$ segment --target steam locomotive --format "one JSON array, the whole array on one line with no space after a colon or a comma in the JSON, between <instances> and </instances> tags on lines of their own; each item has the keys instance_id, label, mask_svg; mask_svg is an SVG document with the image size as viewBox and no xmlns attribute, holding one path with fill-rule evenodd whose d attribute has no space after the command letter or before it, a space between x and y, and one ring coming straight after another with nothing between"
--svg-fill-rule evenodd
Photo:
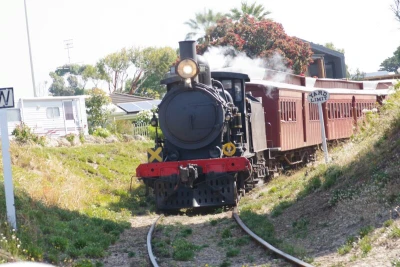
<instances>
[{"instance_id":1,"label":"steam locomotive","mask_svg":"<svg viewBox=\"0 0 400 267\"><path fill-rule=\"evenodd\" d=\"M333 99L324 104L327 139L332 140L347 138L351 136L355 123L363 117L361 110L374 107L377 100L381 102L388 93L384 83L371 90L363 90L364 83L353 83L354 89L346 83L345 89L335 89L338 81L329 80L313 81L301 76L287 76L284 81L279 83L268 79L268 72L263 80L251 81L248 75L244 73L225 71L211 72L208 64L204 57L196 54L196 41L183 41L179 43L180 53L180 61L161 83L167 86L167 92L158 107L158 117L154 115L151 121L152 126L161 128L164 138L156 137L155 147L148 150L148 163L139 165L136 170L136 176L143 180L147 188L152 188L156 201L156 205L159 210L209 206L236 205L242 195L261 181L274 175L285 166L290 166L314 160L317 147L321 142L321 130L316 105L306 102L307 94L313 90L316 84L328 88Z\"/></svg>"}]
</instances>

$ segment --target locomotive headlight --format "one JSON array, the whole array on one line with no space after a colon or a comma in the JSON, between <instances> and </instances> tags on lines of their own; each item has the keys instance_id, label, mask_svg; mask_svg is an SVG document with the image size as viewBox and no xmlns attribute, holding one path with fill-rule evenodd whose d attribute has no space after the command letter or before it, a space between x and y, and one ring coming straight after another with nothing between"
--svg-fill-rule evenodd
<instances>
[{"instance_id":1,"label":"locomotive headlight","mask_svg":"<svg viewBox=\"0 0 400 267\"><path fill-rule=\"evenodd\" d=\"M185 79L190 78L192 78L198 74L199 70L199 68L197 64L194 60L190 59L184 59L178 63L178 65L176 69L177 74L181 77Z\"/></svg>"}]
</instances>

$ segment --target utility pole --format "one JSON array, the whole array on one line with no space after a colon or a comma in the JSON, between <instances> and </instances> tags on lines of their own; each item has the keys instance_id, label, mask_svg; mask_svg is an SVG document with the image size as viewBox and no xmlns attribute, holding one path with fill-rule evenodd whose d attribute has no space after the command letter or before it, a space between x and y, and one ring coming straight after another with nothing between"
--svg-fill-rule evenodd
<instances>
[{"instance_id":1,"label":"utility pole","mask_svg":"<svg viewBox=\"0 0 400 267\"><path fill-rule=\"evenodd\" d=\"M35 83L34 71L33 64L31 48L30 39L29 29L28 20L27 9L26 4L26 0L24 0L25 15L26 23L27 34L28 42L29 51L30 61L31 71L32 83L33 87L34 97L37 97L37 95Z\"/></svg>"},{"instance_id":2,"label":"utility pole","mask_svg":"<svg viewBox=\"0 0 400 267\"><path fill-rule=\"evenodd\" d=\"M69 40L64 40L65 48L66 49L68 50L68 61L69 59L68 63L69 65L71 64L70 61L71 63L70 58L70 54L69 49L72 49L73 47L73 39L67 39Z\"/></svg>"}]
</instances>

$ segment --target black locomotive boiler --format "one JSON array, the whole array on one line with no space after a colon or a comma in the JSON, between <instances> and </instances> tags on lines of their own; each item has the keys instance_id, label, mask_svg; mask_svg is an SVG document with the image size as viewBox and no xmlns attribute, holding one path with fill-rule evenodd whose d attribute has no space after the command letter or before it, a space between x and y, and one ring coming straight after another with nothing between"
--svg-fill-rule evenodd
<instances>
[{"instance_id":1,"label":"black locomotive boiler","mask_svg":"<svg viewBox=\"0 0 400 267\"><path fill-rule=\"evenodd\" d=\"M165 138L156 138L155 147L148 150L149 162L138 166L136 176L143 180L146 186L152 188L156 199L157 209L173 209L208 206L235 205L241 196L247 189L252 188L259 178L263 178L266 174L264 152L267 148L265 133L264 109L260 100L245 92L245 83L249 81L248 75L240 73L228 72L210 72L210 68L204 57L196 55L196 41L183 41L179 43L180 53L180 61L161 83L166 85L167 92L158 107L158 119L154 115L150 125L160 128Z\"/></svg>"}]
</instances>

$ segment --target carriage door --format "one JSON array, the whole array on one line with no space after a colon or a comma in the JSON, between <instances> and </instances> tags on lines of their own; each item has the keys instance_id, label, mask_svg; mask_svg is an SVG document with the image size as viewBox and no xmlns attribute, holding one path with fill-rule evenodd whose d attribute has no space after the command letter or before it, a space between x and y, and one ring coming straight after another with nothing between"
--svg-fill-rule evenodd
<instances>
[{"instance_id":1,"label":"carriage door","mask_svg":"<svg viewBox=\"0 0 400 267\"><path fill-rule=\"evenodd\" d=\"M74 133L76 132L75 118L74 116L72 100L63 101L64 118L65 134Z\"/></svg>"}]
</instances>

